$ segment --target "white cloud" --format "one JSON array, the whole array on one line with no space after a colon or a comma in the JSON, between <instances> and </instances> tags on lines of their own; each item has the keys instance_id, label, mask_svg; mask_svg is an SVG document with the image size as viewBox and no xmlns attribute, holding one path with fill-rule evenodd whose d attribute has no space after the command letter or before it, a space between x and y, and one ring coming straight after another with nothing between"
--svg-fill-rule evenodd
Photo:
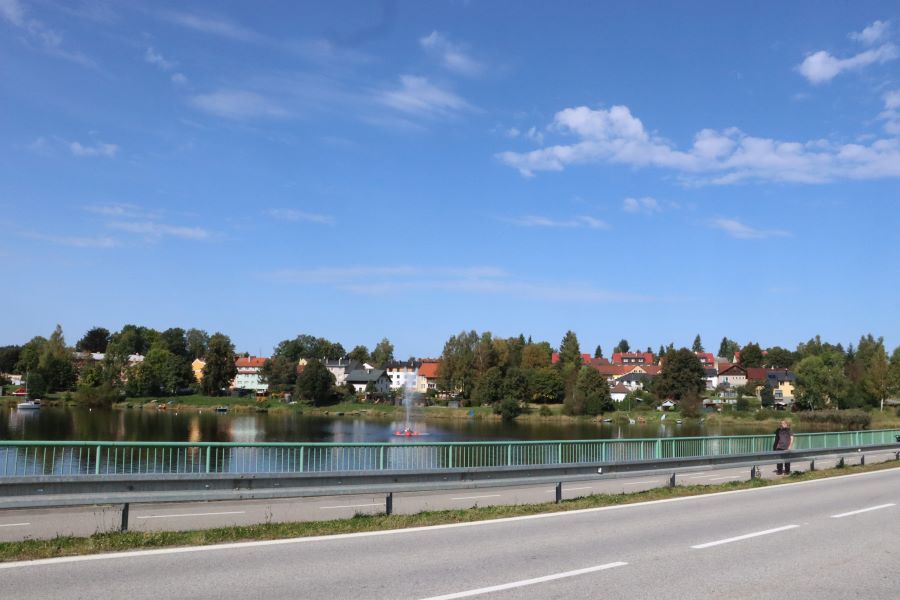
<instances>
[{"instance_id":1,"label":"white cloud","mask_svg":"<svg viewBox=\"0 0 900 600\"><path fill-rule=\"evenodd\" d=\"M519 217L504 219L506 221L517 226L528 227L567 228L609 229L609 225L605 221L586 215L582 215L569 219L557 219L536 215L527 215Z\"/></svg>"},{"instance_id":2,"label":"white cloud","mask_svg":"<svg viewBox=\"0 0 900 600\"><path fill-rule=\"evenodd\" d=\"M49 55L66 60L88 67L95 67L95 63L81 53L65 49L63 45L63 36L57 31L48 27L42 22L28 16L18 0L0 0L0 18L25 32L28 42L33 43L42 48Z\"/></svg>"},{"instance_id":3,"label":"white cloud","mask_svg":"<svg viewBox=\"0 0 900 600\"><path fill-rule=\"evenodd\" d=\"M577 138L573 143L553 145L528 152L502 152L496 156L501 162L517 169L526 177L538 171L560 171L571 165L600 163L672 169L685 175L687 182L725 184L748 180L783 181L807 183L818 183L839 179L873 179L900 176L900 140L894 138L873 140L869 145L856 143L838 144L825 140L797 142L750 136L735 128L722 130L702 129L695 135L693 145L684 151L665 138L648 131L626 106L614 106L609 109L597 109L581 106L562 110L555 115L550 130Z\"/></svg>"},{"instance_id":4,"label":"white cloud","mask_svg":"<svg viewBox=\"0 0 900 600\"><path fill-rule=\"evenodd\" d=\"M126 203L107 203L103 204L93 204L82 206L83 210L91 213L109 217L126 218L144 218L151 217L151 213L134 204Z\"/></svg>"},{"instance_id":5,"label":"white cloud","mask_svg":"<svg viewBox=\"0 0 900 600\"><path fill-rule=\"evenodd\" d=\"M200 32L239 41L259 41L263 38L257 33L241 25L220 17L208 15L200 15L188 13L171 12L160 16L177 25Z\"/></svg>"},{"instance_id":6,"label":"white cloud","mask_svg":"<svg viewBox=\"0 0 900 600\"><path fill-rule=\"evenodd\" d=\"M392 90L382 91L378 96L378 102L405 113L427 116L447 116L474 108L461 97L430 82L426 78L412 75L401 75L400 80L400 87Z\"/></svg>"},{"instance_id":7,"label":"white cloud","mask_svg":"<svg viewBox=\"0 0 900 600\"><path fill-rule=\"evenodd\" d=\"M97 237L55 235L43 233L31 232L26 231L22 235L27 238L64 246L79 248L90 248L105 249L117 247L119 244L115 239L103 236Z\"/></svg>"},{"instance_id":8,"label":"white cloud","mask_svg":"<svg viewBox=\"0 0 900 600\"><path fill-rule=\"evenodd\" d=\"M900 90L894 90L886 93L883 98L885 107L884 110L880 113L879 117L885 121L884 126L886 132L895 135L900 135Z\"/></svg>"},{"instance_id":9,"label":"white cloud","mask_svg":"<svg viewBox=\"0 0 900 600\"><path fill-rule=\"evenodd\" d=\"M156 66L165 71L170 70L176 66L176 63L168 60L160 53L155 50L151 47L147 47L144 57L146 62Z\"/></svg>"},{"instance_id":10,"label":"white cloud","mask_svg":"<svg viewBox=\"0 0 900 600\"><path fill-rule=\"evenodd\" d=\"M784 230L769 230L757 229L747 225L735 219L723 218L718 218L711 221L710 226L725 232L733 238L746 240L753 239L761 239L773 237L785 237L791 234Z\"/></svg>"},{"instance_id":11,"label":"white cloud","mask_svg":"<svg viewBox=\"0 0 900 600\"><path fill-rule=\"evenodd\" d=\"M882 40L886 37L890 27L890 22L886 21L877 20L859 32L851 32L847 37L866 45L872 45Z\"/></svg>"},{"instance_id":12,"label":"white cloud","mask_svg":"<svg viewBox=\"0 0 900 600\"><path fill-rule=\"evenodd\" d=\"M662 210L662 208L656 199L651 197L633 198L629 197L624 199L623 204L623 209L627 212L634 213L653 214Z\"/></svg>"},{"instance_id":13,"label":"white cloud","mask_svg":"<svg viewBox=\"0 0 900 600\"><path fill-rule=\"evenodd\" d=\"M844 71L857 70L873 64L881 64L900 57L900 50L892 43L886 43L876 48L866 50L848 58L838 58L823 50L808 55L796 69L812 84L826 83Z\"/></svg>"},{"instance_id":14,"label":"white cloud","mask_svg":"<svg viewBox=\"0 0 900 600\"><path fill-rule=\"evenodd\" d=\"M240 90L222 90L211 93L196 95L190 98L191 104L197 108L223 118L233 119L258 118L281 118L289 116L288 112L259 94L252 92Z\"/></svg>"},{"instance_id":15,"label":"white cloud","mask_svg":"<svg viewBox=\"0 0 900 600\"><path fill-rule=\"evenodd\" d=\"M211 236L210 232L200 227L192 227L166 224L148 220L143 221L114 221L107 224L110 228L127 232L132 233L145 235L152 238L157 238L165 236L177 237L182 239L199 240L209 239Z\"/></svg>"},{"instance_id":16,"label":"white cloud","mask_svg":"<svg viewBox=\"0 0 900 600\"><path fill-rule=\"evenodd\" d=\"M293 209L271 209L265 212L271 217L280 220L294 222L300 222L302 221L323 224L334 224L334 218L330 215L301 211Z\"/></svg>"},{"instance_id":17,"label":"white cloud","mask_svg":"<svg viewBox=\"0 0 900 600\"><path fill-rule=\"evenodd\" d=\"M119 150L119 146L115 144L99 142L93 145L84 145L76 141L67 143L70 152L77 157L106 157L111 158L115 157Z\"/></svg>"},{"instance_id":18,"label":"white cloud","mask_svg":"<svg viewBox=\"0 0 900 600\"><path fill-rule=\"evenodd\" d=\"M431 267L425 268L407 265L381 266L325 267L306 269L287 269L262 275L265 279L285 283L328 286L341 291L358 294L374 295L395 294L401 292L431 292L465 294L488 294L547 301L588 302L647 301L651 298L625 292L601 289L588 284L575 282L537 282L518 279L500 268L489 266L461 267Z\"/></svg>"},{"instance_id":19,"label":"white cloud","mask_svg":"<svg viewBox=\"0 0 900 600\"><path fill-rule=\"evenodd\" d=\"M436 31L419 39L420 45L428 52L437 57L445 68L456 73L468 76L478 76L484 71L484 65L470 56L461 45L451 42L446 36Z\"/></svg>"},{"instance_id":20,"label":"white cloud","mask_svg":"<svg viewBox=\"0 0 900 600\"><path fill-rule=\"evenodd\" d=\"M179 72L175 72L171 77L171 81L175 84L179 85L183 85L188 83L188 78L183 74Z\"/></svg>"}]
</instances>

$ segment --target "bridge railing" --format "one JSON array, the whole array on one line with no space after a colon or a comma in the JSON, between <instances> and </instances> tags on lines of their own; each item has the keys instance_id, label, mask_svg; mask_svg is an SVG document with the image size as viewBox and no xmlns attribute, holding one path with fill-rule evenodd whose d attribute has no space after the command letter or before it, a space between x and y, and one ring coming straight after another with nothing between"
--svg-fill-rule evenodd
<instances>
[{"instance_id":1,"label":"bridge railing","mask_svg":"<svg viewBox=\"0 0 900 600\"><path fill-rule=\"evenodd\" d=\"M572 465L591 463L617 463L670 458L711 457L766 452L772 449L773 435L728 436L552 441L453 442L443 443L400 440L396 443L271 443L48 441L0 441L0 478L49 475L72 476L80 475L246 473L251 474L360 472L389 470L404 471L424 471L465 468L517 466ZM795 434L794 450L839 448L894 443L900 435L900 429Z\"/></svg>"}]
</instances>

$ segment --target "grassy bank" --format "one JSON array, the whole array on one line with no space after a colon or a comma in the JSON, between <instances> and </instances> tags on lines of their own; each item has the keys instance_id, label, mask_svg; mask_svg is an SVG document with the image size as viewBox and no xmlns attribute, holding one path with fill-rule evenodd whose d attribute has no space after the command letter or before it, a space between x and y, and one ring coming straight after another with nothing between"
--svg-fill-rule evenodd
<instances>
[{"instance_id":1,"label":"grassy bank","mask_svg":"<svg viewBox=\"0 0 900 600\"><path fill-rule=\"evenodd\" d=\"M638 493L594 495L565 501L558 505L552 503L474 508L470 509L423 512L412 515L359 515L350 519L315 522L289 523L270 523L192 531L164 532L126 532L100 533L87 537L60 537L49 540L33 540L0 543L0 561L27 560L130 550L216 544L243 541L281 539L396 529L487 520L552 512L559 512L713 493L718 492L771 486L848 474L898 468L896 460L884 463L800 473L784 479L735 482L713 485L697 485L660 488Z\"/></svg>"}]
</instances>

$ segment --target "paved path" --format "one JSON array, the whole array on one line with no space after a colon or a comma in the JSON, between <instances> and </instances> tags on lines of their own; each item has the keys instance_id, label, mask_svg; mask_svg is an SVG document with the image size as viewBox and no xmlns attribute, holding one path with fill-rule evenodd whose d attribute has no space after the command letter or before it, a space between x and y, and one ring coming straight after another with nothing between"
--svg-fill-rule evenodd
<instances>
[{"instance_id":1,"label":"paved path","mask_svg":"<svg viewBox=\"0 0 900 600\"><path fill-rule=\"evenodd\" d=\"M231 598L327 598L404 599L484 597L494 599L545 598L767 598L896 600L900 595L900 526L900 468L814 481L637 504L475 523L373 533L151 551L0 565L3 597L22 599L65 598L151 600L176 597L223 600Z\"/></svg>"},{"instance_id":2,"label":"paved path","mask_svg":"<svg viewBox=\"0 0 900 600\"><path fill-rule=\"evenodd\" d=\"M136 505L130 507L129 529L140 531L171 531L274 522L294 522L348 518L358 513L369 514L385 512L385 495L359 495L297 499ZM27 539L48 539L62 535L86 536L97 532L118 530L121 520L121 506L94 506L45 509L0 510L0 541L13 541ZM554 500L555 490L551 484L506 488L485 488L451 491L394 494L394 512L401 514L412 514L426 510L456 509L476 506L540 503ZM598 493L623 493L640 491L668 485L668 476L641 477L570 482L563 486L563 498L572 498ZM678 484L715 484L749 478L749 468L710 468L705 471L678 475ZM893 452L880 455L866 455L869 462L894 458ZM763 477L774 477L774 466L763 468ZM834 462L816 461L823 468L832 466ZM807 468L807 462L793 466Z\"/></svg>"}]
</instances>

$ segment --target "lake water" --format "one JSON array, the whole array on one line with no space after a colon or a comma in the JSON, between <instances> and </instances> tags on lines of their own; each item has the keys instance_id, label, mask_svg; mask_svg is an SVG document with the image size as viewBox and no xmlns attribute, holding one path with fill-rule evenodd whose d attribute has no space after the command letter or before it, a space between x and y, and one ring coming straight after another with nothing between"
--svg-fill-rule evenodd
<instances>
[{"instance_id":1,"label":"lake water","mask_svg":"<svg viewBox=\"0 0 900 600\"><path fill-rule=\"evenodd\" d=\"M329 442L344 443L389 442L397 439L392 433L403 428L405 423L401 421L363 419L358 417L330 417L308 416L289 413L234 413L230 414L137 410L90 410L82 408L45 407L38 410L18 410L13 406L0 407L0 440L182 441L201 442ZM695 422L678 425L674 423L625 425L588 422L563 423L550 420L507 423L474 419L418 420L414 417L413 430L427 434L416 441L557 440L752 434L771 433L767 427L753 426L708 427Z\"/></svg>"}]
</instances>

